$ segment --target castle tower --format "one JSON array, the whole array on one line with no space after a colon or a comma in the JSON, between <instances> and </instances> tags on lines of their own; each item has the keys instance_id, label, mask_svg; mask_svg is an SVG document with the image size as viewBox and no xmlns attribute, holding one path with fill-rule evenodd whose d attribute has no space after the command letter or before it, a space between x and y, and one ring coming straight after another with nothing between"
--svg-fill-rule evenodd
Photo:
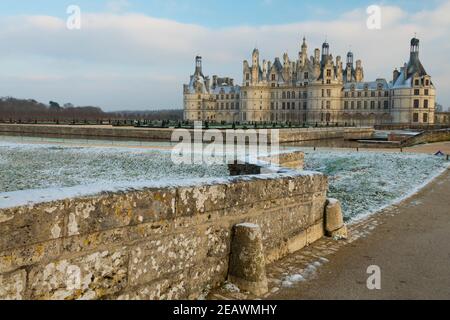
<instances>
[{"instance_id":1,"label":"castle tower","mask_svg":"<svg viewBox=\"0 0 450 320\"><path fill-rule=\"evenodd\" d=\"M202 57L200 56L196 56L195 61L196 64L195 73L196 76L202 76L203 78L202 67Z\"/></svg>"},{"instance_id":2,"label":"castle tower","mask_svg":"<svg viewBox=\"0 0 450 320\"><path fill-rule=\"evenodd\" d=\"M259 79L259 72L260 68L259 63L259 50L255 48L252 54L252 84L257 84Z\"/></svg>"},{"instance_id":3,"label":"castle tower","mask_svg":"<svg viewBox=\"0 0 450 320\"><path fill-rule=\"evenodd\" d=\"M326 42L324 42L322 46L322 65L323 65L327 62L329 54L329 44Z\"/></svg>"},{"instance_id":4,"label":"castle tower","mask_svg":"<svg viewBox=\"0 0 450 320\"><path fill-rule=\"evenodd\" d=\"M301 46L300 60L301 66L304 66L306 62L307 56L307 50L308 48L306 43L306 39L304 36L303 41L303 42Z\"/></svg>"},{"instance_id":5,"label":"castle tower","mask_svg":"<svg viewBox=\"0 0 450 320\"><path fill-rule=\"evenodd\" d=\"M352 82L353 69L353 65L354 57L352 52L350 50L347 55L347 59L346 74L346 82Z\"/></svg>"}]
</instances>

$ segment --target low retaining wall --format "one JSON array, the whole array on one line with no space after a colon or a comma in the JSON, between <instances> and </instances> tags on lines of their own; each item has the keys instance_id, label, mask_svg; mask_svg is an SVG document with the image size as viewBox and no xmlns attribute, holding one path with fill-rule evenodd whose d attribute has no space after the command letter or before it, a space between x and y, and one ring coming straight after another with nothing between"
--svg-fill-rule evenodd
<instances>
[{"instance_id":1,"label":"low retaining wall","mask_svg":"<svg viewBox=\"0 0 450 320\"><path fill-rule=\"evenodd\" d=\"M325 176L319 173L291 174L233 178L232 182L190 187L178 187L114 193L0 210L0 299L195 299L206 289L219 285L227 279L232 227L238 223L247 222L259 225L262 231L265 258L268 263L298 250L322 237L324 233L324 214L328 184Z\"/></svg>"},{"instance_id":2,"label":"low retaining wall","mask_svg":"<svg viewBox=\"0 0 450 320\"><path fill-rule=\"evenodd\" d=\"M420 134L405 140L401 143L402 147L406 147L413 146L419 144L430 143L446 141L450 141L450 129L442 129L440 130L426 131Z\"/></svg>"},{"instance_id":3,"label":"low retaining wall","mask_svg":"<svg viewBox=\"0 0 450 320\"><path fill-rule=\"evenodd\" d=\"M104 126L81 126L59 125L39 125L17 124L0 124L0 133L5 135L10 134L17 135L45 137L48 136L55 137L87 137L98 138L119 139L142 140L170 141L172 135L173 129L157 129ZM279 129L279 133L280 143L296 142L313 140L330 139L367 139L372 137L375 129L367 127L368 128L313 128ZM269 136L266 141L271 141Z\"/></svg>"},{"instance_id":4,"label":"low retaining wall","mask_svg":"<svg viewBox=\"0 0 450 320\"><path fill-rule=\"evenodd\" d=\"M363 127L359 128L320 128L298 129L280 129L279 135L280 139L280 143L299 142L312 140L335 139L355 140L362 139L368 139L372 138L375 132L374 128L368 127Z\"/></svg>"}]
</instances>

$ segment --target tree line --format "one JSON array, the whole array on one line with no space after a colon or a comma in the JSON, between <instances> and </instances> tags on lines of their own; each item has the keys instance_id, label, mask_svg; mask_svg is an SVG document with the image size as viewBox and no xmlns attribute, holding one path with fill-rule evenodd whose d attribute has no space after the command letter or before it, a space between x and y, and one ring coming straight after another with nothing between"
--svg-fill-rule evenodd
<instances>
[{"instance_id":1,"label":"tree line","mask_svg":"<svg viewBox=\"0 0 450 320\"><path fill-rule=\"evenodd\" d=\"M56 123L61 122L69 122L78 123L87 122L91 123L94 122L98 123L106 121L129 120L146 120L150 121L163 120L180 121L183 117L183 110L177 110L134 111L106 112L100 108L92 106L75 106L69 102L63 105L51 100L48 104L41 103L33 99L18 99L11 97L0 98L0 122L29 123L33 123L52 122Z\"/></svg>"}]
</instances>

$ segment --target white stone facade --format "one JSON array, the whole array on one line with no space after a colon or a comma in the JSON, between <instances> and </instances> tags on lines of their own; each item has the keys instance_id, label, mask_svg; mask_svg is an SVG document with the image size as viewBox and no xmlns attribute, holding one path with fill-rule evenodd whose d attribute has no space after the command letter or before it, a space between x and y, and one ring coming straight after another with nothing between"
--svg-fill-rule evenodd
<instances>
[{"instance_id":1,"label":"white stone facade","mask_svg":"<svg viewBox=\"0 0 450 320\"><path fill-rule=\"evenodd\" d=\"M248 123L253 122L306 124L307 125L364 125L391 124L432 125L435 121L435 86L419 60L419 40L414 37L411 41L410 61L393 73L392 80L379 79L368 82L364 82L364 71L361 60L353 61L353 53L349 52L345 64L339 55L335 60L330 53L329 43L324 42L321 51L315 48L314 55L308 58L308 47L304 38L297 60L292 62L287 54L283 54L283 62L278 57L273 62L260 60L259 50L255 49L252 54L252 62L243 61L243 86L234 85L233 79L214 76L212 80L202 74L201 57L196 57L196 70L189 83L184 86L184 118L189 121L232 122Z\"/></svg>"}]
</instances>

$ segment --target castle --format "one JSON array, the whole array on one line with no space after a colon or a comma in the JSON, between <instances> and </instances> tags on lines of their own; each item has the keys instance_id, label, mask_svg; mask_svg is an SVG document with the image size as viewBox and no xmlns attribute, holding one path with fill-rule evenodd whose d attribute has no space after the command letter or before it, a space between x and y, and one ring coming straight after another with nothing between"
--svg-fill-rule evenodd
<instances>
[{"instance_id":1,"label":"castle","mask_svg":"<svg viewBox=\"0 0 450 320\"><path fill-rule=\"evenodd\" d=\"M322 50L314 49L314 55L308 58L308 47L304 37L297 61L291 61L287 53L283 54L283 61L277 58L272 62L263 60L261 64L258 48L253 51L251 65L245 60L243 64L243 86L235 85L233 79L213 76L212 80L203 74L201 57L196 57L196 71L190 78L190 83L184 85L184 117L186 121L233 122L247 123L252 122L269 122L317 125L372 125L387 124L430 125L435 122L435 88L430 77L419 59L419 39L413 37L411 41L409 62L399 69L395 69L391 80L379 79L368 82L364 81L364 71L361 60L354 61L354 54L349 51L345 64L339 55L334 61L328 42L323 43Z\"/></svg>"}]
</instances>

